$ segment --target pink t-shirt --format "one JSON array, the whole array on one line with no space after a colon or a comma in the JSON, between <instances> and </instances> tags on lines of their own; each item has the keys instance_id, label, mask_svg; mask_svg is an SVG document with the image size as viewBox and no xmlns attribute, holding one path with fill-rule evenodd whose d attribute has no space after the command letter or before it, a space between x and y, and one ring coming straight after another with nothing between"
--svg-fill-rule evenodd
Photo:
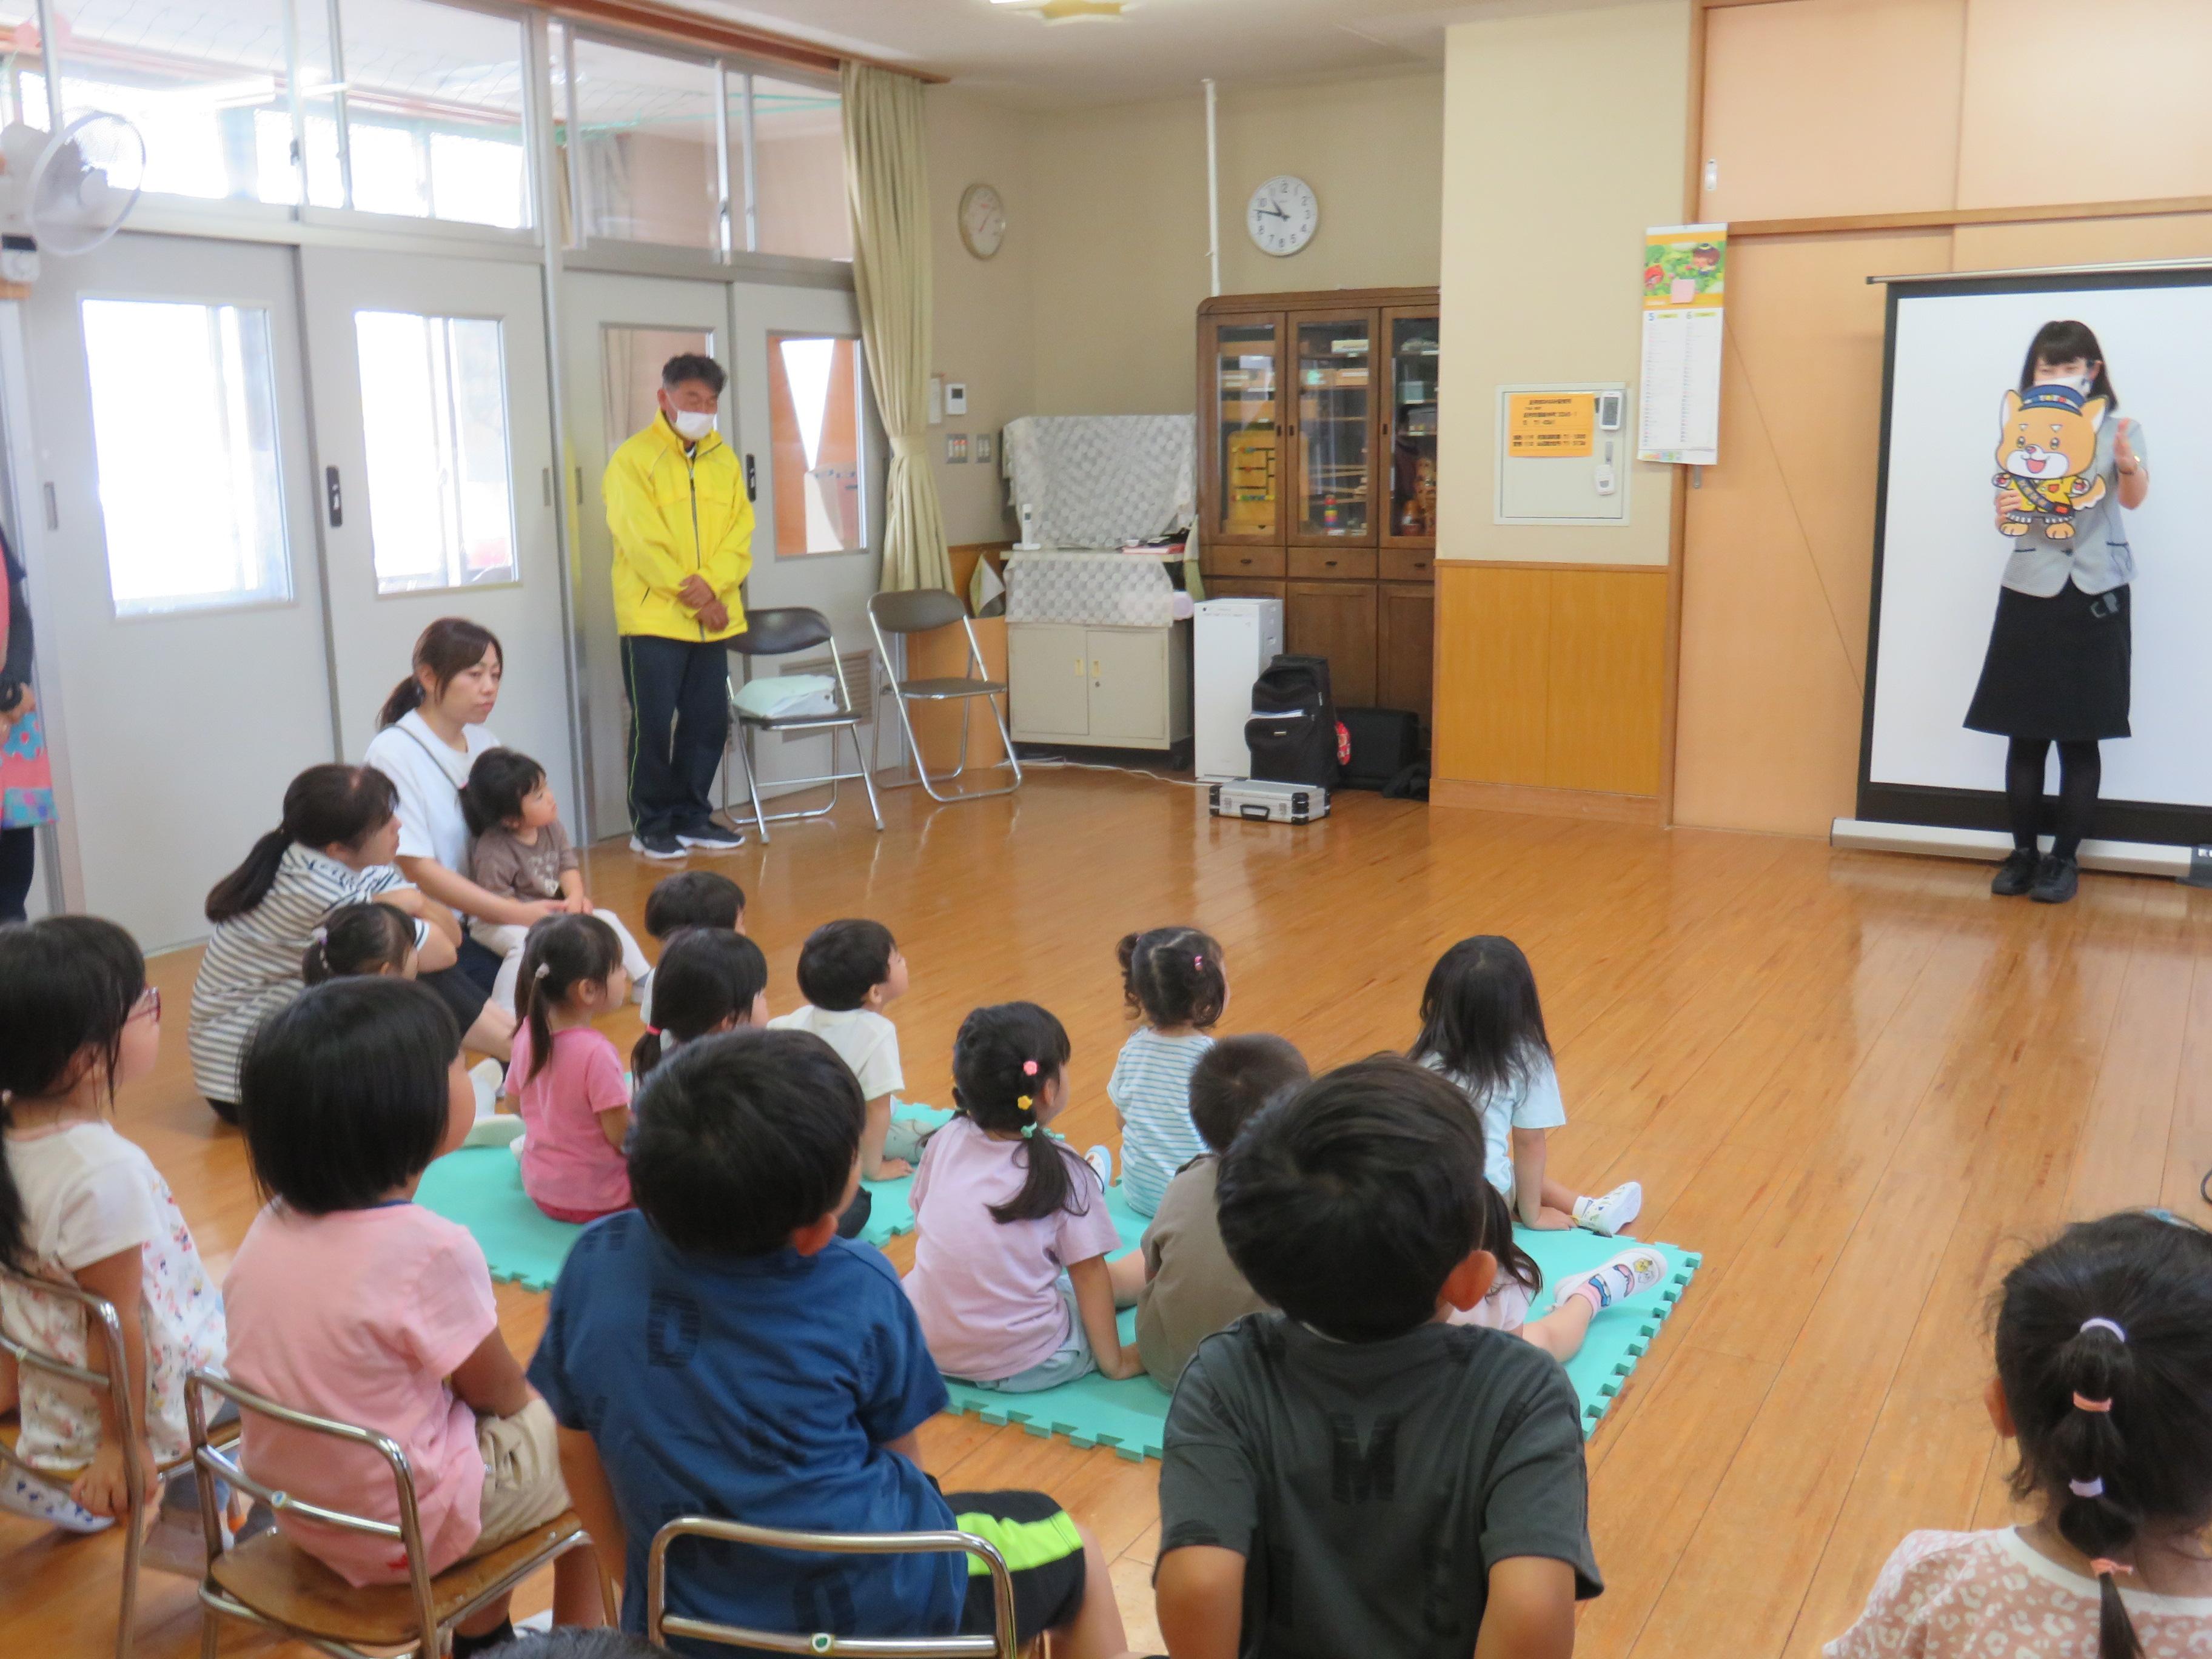
<instances>
[{"instance_id":1,"label":"pink t-shirt","mask_svg":"<svg viewBox=\"0 0 2212 1659\"><path fill-rule=\"evenodd\" d=\"M245 1387L294 1408L389 1435L405 1455L414 1480L422 1535L434 1573L462 1559L477 1539L484 1467L477 1446L476 1414L449 1387L448 1377L498 1326L486 1257L465 1229L410 1202L308 1218L276 1203L264 1208L252 1223L225 1280L231 1376ZM399 1513L391 1467L375 1452L246 1414L242 1454L245 1468L263 1483L343 1513L396 1522ZM397 1542L287 1517L280 1520L293 1540L355 1584L404 1582L405 1556Z\"/></svg>"},{"instance_id":2,"label":"pink t-shirt","mask_svg":"<svg viewBox=\"0 0 2212 1659\"><path fill-rule=\"evenodd\" d=\"M2098 1659L2100 1601L2098 1583L2036 1552L2013 1528L1982 1532L1917 1531L1907 1535L1886 1564L1858 1622L1821 1650L1830 1659L1986 1659L2032 1654L2034 1659ZM2123 1577L2119 1591L2148 1659L2204 1659L2212 1655L2212 1597L2182 1597L2136 1591Z\"/></svg>"},{"instance_id":3,"label":"pink t-shirt","mask_svg":"<svg viewBox=\"0 0 2212 1659\"><path fill-rule=\"evenodd\" d=\"M966 1117L958 1116L930 1139L911 1190L918 1234L914 1267L902 1282L917 1313L928 1346L941 1371L957 1377L993 1382L1017 1375L1048 1358L1069 1335L1069 1311L1056 1281L1067 1265L1118 1250L1121 1242L1094 1171L1071 1158L1071 1199L1084 1212L1065 1209L1047 1218L1000 1224L988 1208L1013 1200L1024 1182L1029 1152L1046 1153L1042 1145L994 1139Z\"/></svg>"},{"instance_id":4,"label":"pink t-shirt","mask_svg":"<svg viewBox=\"0 0 2212 1659\"><path fill-rule=\"evenodd\" d=\"M531 1035L526 1021L515 1030L507 1090L515 1097L527 1131L520 1160L524 1188L538 1205L573 1213L606 1213L629 1207L632 1201L623 1153L607 1140L598 1120L599 1112L627 1106L630 1097L618 1050L605 1035L586 1025L555 1032L551 1054L544 1069L532 1079Z\"/></svg>"}]
</instances>

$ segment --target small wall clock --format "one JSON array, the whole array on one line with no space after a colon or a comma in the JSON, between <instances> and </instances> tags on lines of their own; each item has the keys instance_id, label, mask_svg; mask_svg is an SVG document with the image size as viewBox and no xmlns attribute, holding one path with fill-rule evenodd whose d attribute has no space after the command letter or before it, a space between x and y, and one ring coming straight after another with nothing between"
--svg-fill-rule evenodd
<instances>
[{"instance_id":1,"label":"small wall clock","mask_svg":"<svg viewBox=\"0 0 2212 1659\"><path fill-rule=\"evenodd\" d=\"M1000 194L989 184L979 183L969 185L963 192L958 206L958 227L963 244L973 257L986 260L994 256L1002 244L1006 227L1006 212Z\"/></svg>"},{"instance_id":2,"label":"small wall clock","mask_svg":"<svg viewBox=\"0 0 2212 1659\"><path fill-rule=\"evenodd\" d=\"M1247 230L1254 244L1263 252L1279 257L1295 254L1310 240L1318 226L1318 199L1310 185L1295 175L1280 175L1260 184L1247 204Z\"/></svg>"}]
</instances>

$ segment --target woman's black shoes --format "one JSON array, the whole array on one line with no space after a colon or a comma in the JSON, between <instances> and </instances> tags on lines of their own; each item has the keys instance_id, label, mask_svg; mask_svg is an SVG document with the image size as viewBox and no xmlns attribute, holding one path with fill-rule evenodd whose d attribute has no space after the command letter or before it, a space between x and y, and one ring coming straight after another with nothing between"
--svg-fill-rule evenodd
<instances>
[{"instance_id":1,"label":"woman's black shoes","mask_svg":"<svg viewBox=\"0 0 2212 1659\"><path fill-rule=\"evenodd\" d=\"M1992 881L1990 890L1993 895L2000 896L2020 896L2028 893L2036 880L2042 860L2034 850L2016 849L2005 859Z\"/></svg>"},{"instance_id":2,"label":"woman's black shoes","mask_svg":"<svg viewBox=\"0 0 2212 1659\"><path fill-rule=\"evenodd\" d=\"M2077 891L2079 878L2078 863L2075 858L2053 855L2044 857L2027 895L2033 902L2050 904L2063 903L2072 899Z\"/></svg>"}]
</instances>

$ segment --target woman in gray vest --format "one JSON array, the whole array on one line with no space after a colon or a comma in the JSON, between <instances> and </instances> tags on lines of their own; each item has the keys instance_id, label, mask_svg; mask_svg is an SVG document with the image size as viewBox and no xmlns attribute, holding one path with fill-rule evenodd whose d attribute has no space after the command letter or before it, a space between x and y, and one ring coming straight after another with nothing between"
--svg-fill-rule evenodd
<instances>
[{"instance_id":1,"label":"woman in gray vest","mask_svg":"<svg viewBox=\"0 0 2212 1659\"><path fill-rule=\"evenodd\" d=\"M1993 879L1992 892L2056 904L2073 898L2078 884L2077 851L2089 828L2101 782L2100 739L2130 736L2130 588L2135 568L2121 509L2140 507L2150 481L2139 422L2122 418L2095 334L2083 323L2069 320L2045 324L2027 351L2017 398L2007 398L2007 433L1998 449L1997 529L2012 539L1984 667L1965 726L2008 738L2005 788L2014 848ZM2054 742L2060 757L2051 852L2039 857L2046 757ZM2069 461L2069 447L2091 451Z\"/></svg>"}]
</instances>

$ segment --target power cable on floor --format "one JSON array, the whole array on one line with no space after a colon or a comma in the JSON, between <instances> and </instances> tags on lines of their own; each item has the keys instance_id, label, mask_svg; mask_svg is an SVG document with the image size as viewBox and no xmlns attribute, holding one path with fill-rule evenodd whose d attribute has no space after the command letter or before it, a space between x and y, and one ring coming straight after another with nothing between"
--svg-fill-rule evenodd
<instances>
[{"instance_id":1,"label":"power cable on floor","mask_svg":"<svg viewBox=\"0 0 2212 1659\"><path fill-rule=\"evenodd\" d=\"M1203 781L1172 777L1144 769L1097 763L1088 763L1060 758L1041 758L1022 761L1024 769L1066 769L1120 773L1147 778L1163 783L1194 789L1210 788L1210 783Z\"/></svg>"}]
</instances>

